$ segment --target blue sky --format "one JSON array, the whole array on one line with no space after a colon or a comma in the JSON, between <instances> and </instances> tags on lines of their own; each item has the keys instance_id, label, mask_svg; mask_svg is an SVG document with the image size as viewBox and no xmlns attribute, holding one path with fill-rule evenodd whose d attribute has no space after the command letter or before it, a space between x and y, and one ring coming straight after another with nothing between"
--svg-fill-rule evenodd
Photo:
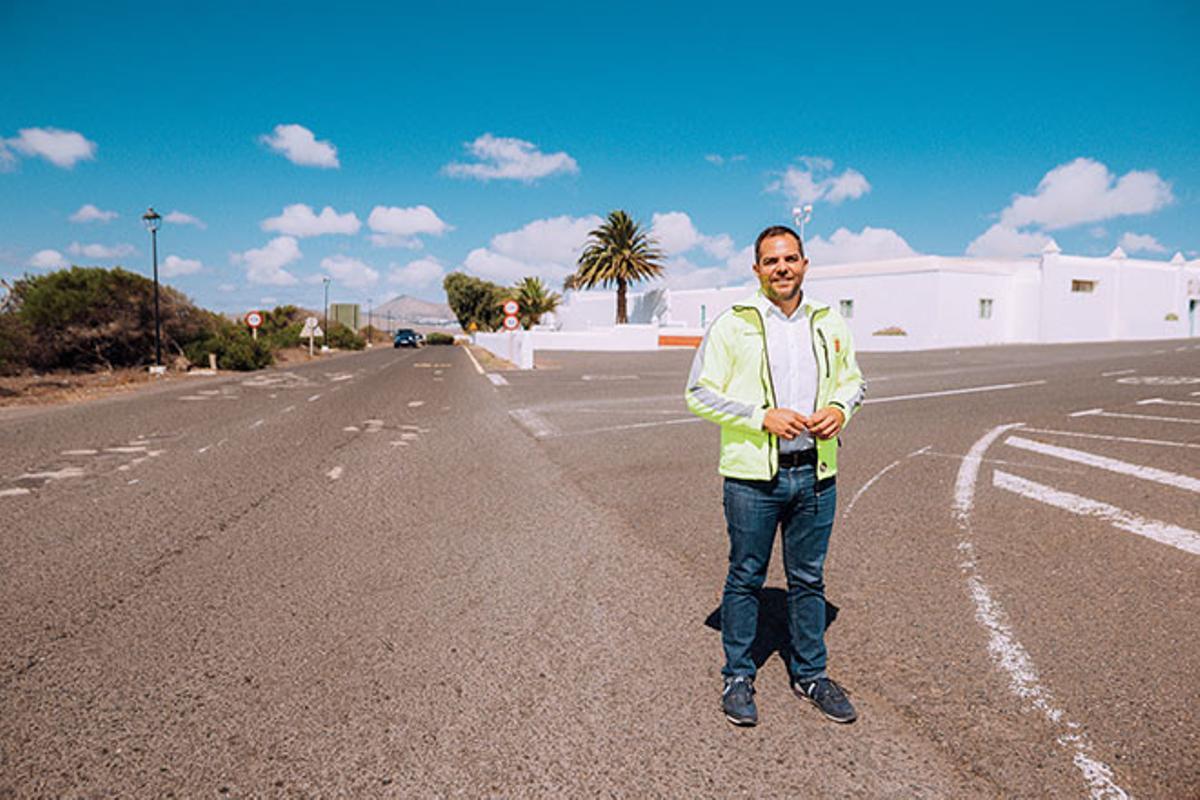
<instances>
[{"instance_id":1,"label":"blue sky","mask_svg":"<svg viewBox=\"0 0 1200 800\"><path fill-rule=\"evenodd\" d=\"M764 225L787 221L797 200L816 206L807 231L814 268L824 263L919 253L1012 257L1039 251L1050 236L1068 253L1104 254L1122 242L1131 255L1159 259L1200 252L1200 54L1200 7L1193 3L1009 3L990 11L963 4L764 4L742 10L728 3L486 4L49 4L17 1L0 4L0 272L6 279L67 263L115 265L150 273L149 237L137 219L147 205L176 216L158 234L164 279L207 307L235 312L283 301L320 306L322 274L332 274L334 299L378 303L396 293L441 300L440 276L457 268L506 283L530 273L560 284L595 217L622 207L653 228L668 255L668 283L679 286L741 283L750 271L746 248Z\"/></svg>"}]
</instances>

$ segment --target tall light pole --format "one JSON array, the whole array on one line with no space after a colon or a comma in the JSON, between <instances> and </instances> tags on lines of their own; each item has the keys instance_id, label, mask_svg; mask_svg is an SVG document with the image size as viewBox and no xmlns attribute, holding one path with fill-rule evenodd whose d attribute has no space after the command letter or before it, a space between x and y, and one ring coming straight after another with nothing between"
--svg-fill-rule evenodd
<instances>
[{"instance_id":1,"label":"tall light pole","mask_svg":"<svg viewBox=\"0 0 1200 800\"><path fill-rule=\"evenodd\" d=\"M803 243L805 234L804 235L805 224L811 219L813 208L812 204L805 204L807 205L794 207L792 211L795 222L800 229L800 238Z\"/></svg>"},{"instance_id":2,"label":"tall light pole","mask_svg":"<svg viewBox=\"0 0 1200 800\"><path fill-rule=\"evenodd\" d=\"M373 315L373 298L368 298L368 335L367 340L370 345L373 341L373 333L372 329Z\"/></svg>"},{"instance_id":3,"label":"tall light pole","mask_svg":"<svg viewBox=\"0 0 1200 800\"><path fill-rule=\"evenodd\" d=\"M329 288L331 281L331 277L323 276L324 292L324 316L325 346L327 346L329 337L329 325L328 321L329 305Z\"/></svg>"},{"instance_id":4,"label":"tall light pole","mask_svg":"<svg viewBox=\"0 0 1200 800\"><path fill-rule=\"evenodd\" d=\"M162 367L161 350L161 326L157 258L157 232L161 224L162 218L151 206L142 217L145 226L152 236L152 248L154 288L155 336L155 348L156 358L155 363L157 367Z\"/></svg>"}]
</instances>

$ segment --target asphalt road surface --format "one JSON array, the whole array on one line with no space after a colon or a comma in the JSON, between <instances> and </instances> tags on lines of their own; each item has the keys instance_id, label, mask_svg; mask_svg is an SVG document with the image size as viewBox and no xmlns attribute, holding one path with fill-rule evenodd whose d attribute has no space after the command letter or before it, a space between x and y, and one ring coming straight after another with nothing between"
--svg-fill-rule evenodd
<instances>
[{"instance_id":1,"label":"asphalt road surface","mask_svg":"<svg viewBox=\"0 0 1200 800\"><path fill-rule=\"evenodd\" d=\"M5 411L0 426L0 796L193 796L1200 797L1200 351L1195 341L998 348L862 357L871 399L844 434L837 520L828 567L831 673L851 690L861 720L838 727L789 694L782 658L782 575L773 564L760 627L759 728L735 729L718 713L720 645L714 621L726 559L715 427L687 415L681 397L691 351L632 354L547 353L534 372L481 375L463 348L386 350L262 374L200 378L77 407Z\"/></svg>"}]
</instances>

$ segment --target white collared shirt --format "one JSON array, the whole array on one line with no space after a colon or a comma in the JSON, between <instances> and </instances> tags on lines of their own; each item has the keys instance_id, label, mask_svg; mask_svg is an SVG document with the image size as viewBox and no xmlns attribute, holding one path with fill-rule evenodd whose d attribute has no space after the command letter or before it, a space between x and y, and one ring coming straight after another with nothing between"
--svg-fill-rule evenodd
<instances>
[{"instance_id":1,"label":"white collared shirt","mask_svg":"<svg viewBox=\"0 0 1200 800\"><path fill-rule=\"evenodd\" d=\"M772 304L765 320L768 362L775 391L777 407L791 409L807 416L814 413L818 386L818 371L809 318L814 308L804 299L790 318ZM779 439L780 453L805 450L816 446L813 437L806 433L791 440Z\"/></svg>"}]
</instances>

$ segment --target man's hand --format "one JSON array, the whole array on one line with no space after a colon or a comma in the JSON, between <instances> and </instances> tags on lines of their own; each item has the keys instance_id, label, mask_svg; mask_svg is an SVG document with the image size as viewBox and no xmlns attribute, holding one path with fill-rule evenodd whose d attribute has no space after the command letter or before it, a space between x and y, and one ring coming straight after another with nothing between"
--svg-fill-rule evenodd
<instances>
[{"instance_id":1,"label":"man's hand","mask_svg":"<svg viewBox=\"0 0 1200 800\"><path fill-rule=\"evenodd\" d=\"M822 439L829 439L837 436L841 430L845 420L845 415L839 408L828 406L814 412L808 419L807 430L816 437Z\"/></svg>"},{"instance_id":2,"label":"man's hand","mask_svg":"<svg viewBox=\"0 0 1200 800\"><path fill-rule=\"evenodd\" d=\"M809 430L810 419L795 411L784 408L775 408L767 411L763 421L763 429L785 440L791 440Z\"/></svg>"}]
</instances>

